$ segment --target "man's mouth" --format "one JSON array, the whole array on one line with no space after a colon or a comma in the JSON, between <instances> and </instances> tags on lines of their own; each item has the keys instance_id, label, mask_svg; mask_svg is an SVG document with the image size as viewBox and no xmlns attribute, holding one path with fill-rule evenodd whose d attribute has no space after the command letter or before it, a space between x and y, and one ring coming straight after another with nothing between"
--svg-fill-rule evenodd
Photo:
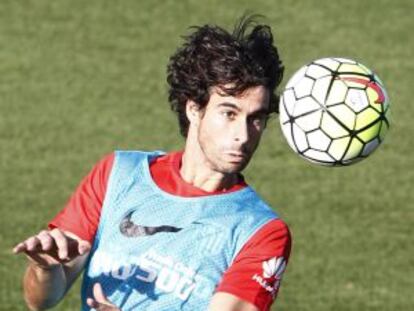
<instances>
[{"instance_id":1,"label":"man's mouth","mask_svg":"<svg viewBox=\"0 0 414 311\"><path fill-rule=\"evenodd\" d=\"M245 160L247 158L247 154L242 152L226 152L226 156L227 155L232 159L231 162L241 162Z\"/></svg>"}]
</instances>

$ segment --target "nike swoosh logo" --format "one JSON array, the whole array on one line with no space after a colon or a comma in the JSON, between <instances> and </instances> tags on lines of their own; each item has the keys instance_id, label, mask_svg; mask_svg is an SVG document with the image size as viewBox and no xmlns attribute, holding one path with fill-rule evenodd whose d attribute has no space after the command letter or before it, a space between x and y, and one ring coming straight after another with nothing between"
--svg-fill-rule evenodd
<instances>
[{"instance_id":1,"label":"nike swoosh logo","mask_svg":"<svg viewBox=\"0 0 414 311\"><path fill-rule=\"evenodd\" d=\"M348 77L337 77L337 79L358 83L371 88L375 91L377 95L377 100L376 98L375 103L380 104L384 103L385 99L385 96L381 88L376 82L370 80L362 79L364 78Z\"/></svg>"},{"instance_id":2,"label":"nike swoosh logo","mask_svg":"<svg viewBox=\"0 0 414 311\"><path fill-rule=\"evenodd\" d=\"M121 234L127 237L135 237L150 236L162 232L177 232L183 229L177 227L165 225L159 226L145 226L134 223L131 219L131 217L134 211L129 212L123 219L120 224L120 230Z\"/></svg>"}]
</instances>

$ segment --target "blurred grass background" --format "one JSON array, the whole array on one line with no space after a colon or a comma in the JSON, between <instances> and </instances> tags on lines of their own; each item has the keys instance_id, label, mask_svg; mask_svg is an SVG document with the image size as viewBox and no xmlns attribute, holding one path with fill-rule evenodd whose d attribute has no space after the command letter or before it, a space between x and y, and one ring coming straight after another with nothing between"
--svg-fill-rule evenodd
<instances>
[{"instance_id":1,"label":"blurred grass background","mask_svg":"<svg viewBox=\"0 0 414 311\"><path fill-rule=\"evenodd\" d=\"M368 159L354 166L334 169L311 165L292 153L282 137L276 119L270 124L258 153L246 172L247 179L290 225L294 237L293 254L274 310L413 310L414 302L413 192L414 170L412 137L414 109L411 97L414 67L414 41L412 37L414 2L409 0L290 1L286 0L222 1L169 0L165 1L1 0L0 5L0 209L0 290L1 310L25 310L21 292L21 279L25 264L23 256L11 256L12 245L44 227L63 205L80 180L98 159L115 149L153 149L176 150L183 146L174 115L168 110L165 71L169 57L181 42L180 36L188 32L188 26L215 23L228 28L246 11L267 15L265 21L272 26L286 69L284 84L294 71L311 60L327 56L349 57L360 61L377 72L387 86L392 103L392 128L383 146ZM79 310L79 283L64 301L53 310Z\"/></svg>"}]
</instances>

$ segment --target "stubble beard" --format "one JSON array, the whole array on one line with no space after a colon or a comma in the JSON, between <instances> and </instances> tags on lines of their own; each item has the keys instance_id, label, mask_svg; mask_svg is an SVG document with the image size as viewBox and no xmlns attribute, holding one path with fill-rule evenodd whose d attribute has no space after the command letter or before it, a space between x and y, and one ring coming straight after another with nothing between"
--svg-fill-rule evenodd
<instances>
[{"instance_id":1,"label":"stubble beard","mask_svg":"<svg viewBox=\"0 0 414 311\"><path fill-rule=\"evenodd\" d=\"M206 162L210 169L214 171L225 175L229 175L240 174L248 164L250 160L251 156L250 156L243 161L237 164L228 163L223 159L219 149L215 152L210 152L209 148L203 143L203 139L198 135L198 142L203 155Z\"/></svg>"}]
</instances>

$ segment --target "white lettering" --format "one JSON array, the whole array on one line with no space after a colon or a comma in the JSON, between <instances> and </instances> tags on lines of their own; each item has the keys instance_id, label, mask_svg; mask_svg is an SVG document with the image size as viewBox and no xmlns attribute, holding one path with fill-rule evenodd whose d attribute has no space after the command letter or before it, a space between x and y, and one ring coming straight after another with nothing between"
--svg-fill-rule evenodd
<instances>
[{"instance_id":1,"label":"white lettering","mask_svg":"<svg viewBox=\"0 0 414 311\"><path fill-rule=\"evenodd\" d=\"M136 266L128 265L119 267L118 268L111 271L111 276L116 279L125 280L132 276L135 272Z\"/></svg>"},{"instance_id":2,"label":"white lettering","mask_svg":"<svg viewBox=\"0 0 414 311\"><path fill-rule=\"evenodd\" d=\"M180 278L180 276L176 271L168 269L169 268L165 267L161 269L161 270L156 281L156 287L166 292L173 292Z\"/></svg>"},{"instance_id":3,"label":"white lettering","mask_svg":"<svg viewBox=\"0 0 414 311\"><path fill-rule=\"evenodd\" d=\"M175 292L176 296L182 300L187 300L190 294L194 289L196 285L196 284L189 279L184 277L182 278L181 278L176 287Z\"/></svg>"},{"instance_id":4,"label":"white lettering","mask_svg":"<svg viewBox=\"0 0 414 311\"><path fill-rule=\"evenodd\" d=\"M159 269L160 265L156 263L145 258L142 258L140 262L139 269L145 272L147 276L143 275L136 275L136 278L140 280L145 282L150 283L154 282L157 276L157 270Z\"/></svg>"},{"instance_id":5,"label":"white lettering","mask_svg":"<svg viewBox=\"0 0 414 311\"><path fill-rule=\"evenodd\" d=\"M119 280L126 280L132 277L146 283L154 283L155 287L164 292L173 293L173 295L184 301L193 293L200 297L205 297L212 294L214 287L208 279L196 273L194 269L181 262L175 260L169 256L163 256L152 250L139 257L133 258L128 258L128 262L123 262L118 258L109 253L97 251L91 259L90 269L88 273L91 277L103 274Z\"/></svg>"},{"instance_id":6,"label":"white lettering","mask_svg":"<svg viewBox=\"0 0 414 311\"><path fill-rule=\"evenodd\" d=\"M261 276L257 274L256 274L254 275L253 275L252 279L258 283L262 287L267 291L273 294L274 294L277 288L276 286L272 286Z\"/></svg>"}]
</instances>

